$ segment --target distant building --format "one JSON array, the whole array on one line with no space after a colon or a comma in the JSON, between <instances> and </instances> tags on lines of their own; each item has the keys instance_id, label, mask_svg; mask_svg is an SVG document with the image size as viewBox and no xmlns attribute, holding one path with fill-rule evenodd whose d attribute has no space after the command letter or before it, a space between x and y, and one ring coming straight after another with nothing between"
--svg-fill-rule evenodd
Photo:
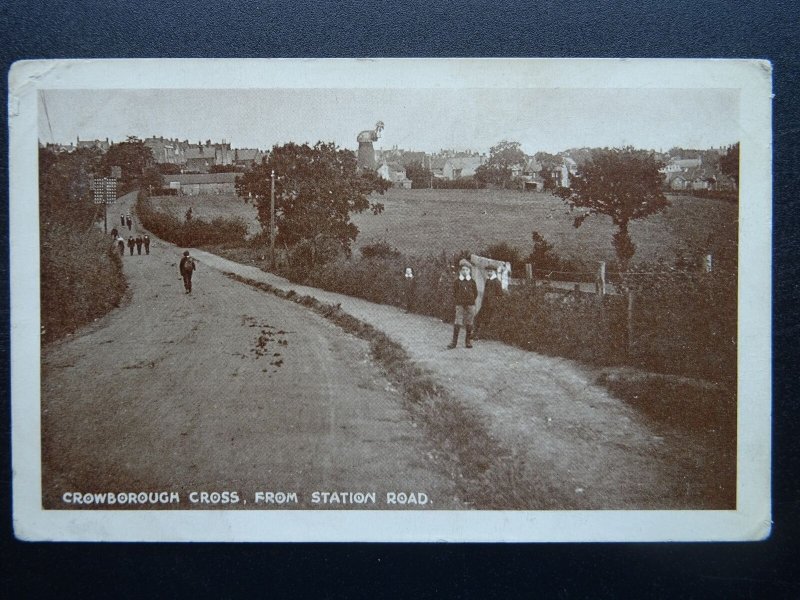
<instances>
[{"instance_id":1,"label":"distant building","mask_svg":"<svg viewBox=\"0 0 800 600\"><path fill-rule=\"evenodd\" d=\"M405 169L403 166L396 163L391 163L383 162L377 170L377 174L382 178L392 183L393 187L409 189L412 187L412 181L406 176Z\"/></svg>"},{"instance_id":2,"label":"distant building","mask_svg":"<svg viewBox=\"0 0 800 600\"><path fill-rule=\"evenodd\" d=\"M254 165L260 164L265 156L265 153L258 149L243 148L243 149L234 149L233 163L238 167L248 168Z\"/></svg>"},{"instance_id":3,"label":"distant building","mask_svg":"<svg viewBox=\"0 0 800 600\"><path fill-rule=\"evenodd\" d=\"M185 152L185 167L186 171L198 173L209 173L210 167L217 164L216 148L210 145L205 145L200 144L196 145L190 145Z\"/></svg>"},{"instance_id":4,"label":"distant building","mask_svg":"<svg viewBox=\"0 0 800 600\"><path fill-rule=\"evenodd\" d=\"M77 149L87 149L94 148L99 150L104 153L107 152L110 147L110 143L108 137L104 140L81 140L78 136L76 146Z\"/></svg>"},{"instance_id":5,"label":"distant building","mask_svg":"<svg viewBox=\"0 0 800 600\"><path fill-rule=\"evenodd\" d=\"M700 167L702 164L702 158L688 159L684 159L680 157L674 157L669 160L666 166L659 171L665 174L674 173L685 172L691 169Z\"/></svg>"},{"instance_id":6,"label":"distant building","mask_svg":"<svg viewBox=\"0 0 800 600\"><path fill-rule=\"evenodd\" d=\"M163 176L167 188L175 189L179 195L195 196L196 195L227 195L236 194L236 189L235 187L236 179L242 174L238 173L206 173L202 174L190 174L168 175Z\"/></svg>"},{"instance_id":7,"label":"distant building","mask_svg":"<svg viewBox=\"0 0 800 600\"><path fill-rule=\"evenodd\" d=\"M169 139L161 137L151 137L145 139L143 143L146 147L150 148L153 154L155 162L159 164L175 164L181 166L186 165L186 160L185 149L189 146L188 141L180 141L176 139Z\"/></svg>"},{"instance_id":8,"label":"distant building","mask_svg":"<svg viewBox=\"0 0 800 600\"><path fill-rule=\"evenodd\" d=\"M483 156L471 156L469 157L461 157L447 158L442 167L442 178L449 180L456 180L461 178L474 176L477 168L481 166L484 162Z\"/></svg>"}]
</instances>

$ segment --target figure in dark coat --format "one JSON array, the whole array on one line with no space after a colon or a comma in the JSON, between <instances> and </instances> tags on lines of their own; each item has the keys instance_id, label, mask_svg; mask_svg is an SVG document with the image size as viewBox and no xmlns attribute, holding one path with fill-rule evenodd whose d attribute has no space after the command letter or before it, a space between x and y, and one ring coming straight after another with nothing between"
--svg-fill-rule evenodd
<instances>
[{"instance_id":1,"label":"figure in dark coat","mask_svg":"<svg viewBox=\"0 0 800 600\"><path fill-rule=\"evenodd\" d=\"M121 223L121 227L124 227L125 225L125 216L122 212L120 216Z\"/></svg>"},{"instance_id":2,"label":"figure in dark coat","mask_svg":"<svg viewBox=\"0 0 800 600\"><path fill-rule=\"evenodd\" d=\"M135 242L137 250L137 254L141 256L141 252L143 244L143 240L141 236L142 235L140 235L135 238Z\"/></svg>"},{"instance_id":3,"label":"figure in dark coat","mask_svg":"<svg viewBox=\"0 0 800 600\"><path fill-rule=\"evenodd\" d=\"M196 269L196 263L190 255L189 251L187 250L183 252L183 257L179 264L179 269L181 276L182 276L186 294L190 294L192 289L192 277L193 273Z\"/></svg>"},{"instance_id":4,"label":"figure in dark coat","mask_svg":"<svg viewBox=\"0 0 800 600\"><path fill-rule=\"evenodd\" d=\"M149 237L146 233L143 237L143 242L146 254L149 255L150 243L150 239Z\"/></svg>"},{"instance_id":5,"label":"figure in dark coat","mask_svg":"<svg viewBox=\"0 0 800 600\"><path fill-rule=\"evenodd\" d=\"M125 243L124 239L120 236L118 236L116 241L120 254L120 256L124 256Z\"/></svg>"},{"instance_id":6,"label":"figure in dark coat","mask_svg":"<svg viewBox=\"0 0 800 600\"><path fill-rule=\"evenodd\" d=\"M128 245L131 257L133 253L135 245L135 241L133 237L134 236L130 236L128 240Z\"/></svg>"},{"instance_id":7,"label":"figure in dark coat","mask_svg":"<svg viewBox=\"0 0 800 600\"><path fill-rule=\"evenodd\" d=\"M503 295L502 286L495 269L491 267L486 267L486 277L480 310L476 318L476 337L481 334L485 333L485 329L491 319L495 309Z\"/></svg>"},{"instance_id":8,"label":"figure in dark coat","mask_svg":"<svg viewBox=\"0 0 800 600\"><path fill-rule=\"evenodd\" d=\"M129 214L126 217L126 221L127 227L129 230L130 232L132 225L132 220Z\"/></svg>"},{"instance_id":9,"label":"figure in dark coat","mask_svg":"<svg viewBox=\"0 0 800 600\"><path fill-rule=\"evenodd\" d=\"M455 308L455 317L452 342L448 345L449 350L456 348L461 324L466 328L465 341L465 348L472 348L472 336L475 306L478 293L476 284L471 275L471 264L467 259L462 259L459 264L460 270L458 278L453 283L453 293Z\"/></svg>"}]
</instances>

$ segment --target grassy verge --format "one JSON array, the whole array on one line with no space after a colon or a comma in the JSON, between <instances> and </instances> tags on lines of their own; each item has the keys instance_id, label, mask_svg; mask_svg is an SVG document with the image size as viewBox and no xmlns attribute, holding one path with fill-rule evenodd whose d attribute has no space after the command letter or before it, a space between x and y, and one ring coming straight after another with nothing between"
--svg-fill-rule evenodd
<instances>
[{"instance_id":1,"label":"grassy verge","mask_svg":"<svg viewBox=\"0 0 800 600\"><path fill-rule=\"evenodd\" d=\"M42 343L50 343L74 332L81 327L106 314L119 305L127 286L122 269L122 262L116 248L111 246L109 237L93 227L86 231L75 223L66 222L42 228L41 251L41 295Z\"/></svg>"},{"instance_id":2,"label":"grassy verge","mask_svg":"<svg viewBox=\"0 0 800 600\"><path fill-rule=\"evenodd\" d=\"M536 469L521 457L505 449L491 437L482 419L460 403L435 381L431 374L415 365L405 350L382 332L342 311L339 306L322 303L310 296L302 296L291 290L287 292L265 283L227 273L230 278L285 299L301 304L335 323L345 331L369 342L372 357L384 370L386 378L401 391L405 406L415 421L420 423L442 453L448 470L456 484L459 497L469 507L483 509L512 509L540 510L570 508L571 499L560 494L541 477Z\"/></svg>"},{"instance_id":3,"label":"grassy verge","mask_svg":"<svg viewBox=\"0 0 800 600\"><path fill-rule=\"evenodd\" d=\"M648 420L654 432L676 439L674 459L676 471L686 474L700 471L703 475L694 477L701 487L695 494L702 499L703 506L723 509L735 506L736 500L737 422L737 405L735 388L728 385L622 369L606 372L599 377L598 383L605 386L611 393L637 409ZM676 490L676 496L686 491ZM702 447L701 453L692 448Z\"/></svg>"}]
</instances>

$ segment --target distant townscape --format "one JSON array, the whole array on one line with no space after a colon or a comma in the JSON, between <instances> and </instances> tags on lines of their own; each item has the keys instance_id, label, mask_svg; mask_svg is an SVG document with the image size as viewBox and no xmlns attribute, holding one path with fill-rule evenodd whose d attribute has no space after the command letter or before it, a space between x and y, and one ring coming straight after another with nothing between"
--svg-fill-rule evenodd
<instances>
[{"instance_id":1,"label":"distant townscape","mask_svg":"<svg viewBox=\"0 0 800 600\"><path fill-rule=\"evenodd\" d=\"M442 149L434 153L397 148L374 149L374 165L377 174L395 188L475 188L493 184L506 189L516 188L528 191L548 191L560 187L569 189L571 180L591 157L592 148L573 148L554 154L539 152L529 155L523 152L519 143L502 141L488 153L469 150ZM235 193L236 173L244 172L268 158L269 151L257 148L233 148L229 141L194 141L152 136L141 141L151 150L154 162L165 177L165 186L186 195ZM660 171L664 176L664 189L675 191L691 190L732 191L737 189L736 178L722 166L728 147L705 149L673 148L667 151L652 151L653 158L664 165ZM71 153L78 149L95 149L104 154L115 144L108 140L78 140L73 143L48 143L39 145L56 153Z\"/></svg>"}]
</instances>

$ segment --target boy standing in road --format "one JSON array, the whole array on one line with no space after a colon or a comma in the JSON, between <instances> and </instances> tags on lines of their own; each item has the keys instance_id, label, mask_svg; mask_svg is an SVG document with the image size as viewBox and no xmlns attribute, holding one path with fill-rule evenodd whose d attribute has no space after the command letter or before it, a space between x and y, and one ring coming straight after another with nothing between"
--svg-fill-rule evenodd
<instances>
[{"instance_id":1,"label":"boy standing in road","mask_svg":"<svg viewBox=\"0 0 800 600\"><path fill-rule=\"evenodd\" d=\"M129 236L128 242L128 246L130 253L131 257L133 254L135 245L135 241L133 237L134 236Z\"/></svg>"},{"instance_id":2,"label":"boy standing in road","mask_svg":"<svg viewBox=\"0 0 800 600\"><path fill-rule=\"evenodd\" d=\"M448 345L448 349L456 348L461 325L466 328L465 341L465 348L472 348L472 334L474 317L475 303L478 293L476 284L471 275L471 263L463 258L459 263L460 269L458 277L454 282L453 289L455 309L455 317L452 342Z\"/></svg>"},{"instance_id":3,"label":"boy standing in road","mask_svg":"<svg viewBox=\"0 0 800 600\"><path fill-rule=\"evenodd\" d=\"M149 237L146 233L143 237L143 241L146 254L149 255L150 243L150 239Z\"/></svg>"},{"instance_id":4,"label":"boy standing in road","mask_svg":"<svg viewBox=\"0 0 800 600\"><path fill-rule=\"evenodd\" d=\"M194 260L190 255L189 251L187 249L184 253L179 265L179 270L184 282L185 292L187 294L191 293L192 283L192 277L193 273L196 268L196 264Z\"/></svg>"}]
</instances>

